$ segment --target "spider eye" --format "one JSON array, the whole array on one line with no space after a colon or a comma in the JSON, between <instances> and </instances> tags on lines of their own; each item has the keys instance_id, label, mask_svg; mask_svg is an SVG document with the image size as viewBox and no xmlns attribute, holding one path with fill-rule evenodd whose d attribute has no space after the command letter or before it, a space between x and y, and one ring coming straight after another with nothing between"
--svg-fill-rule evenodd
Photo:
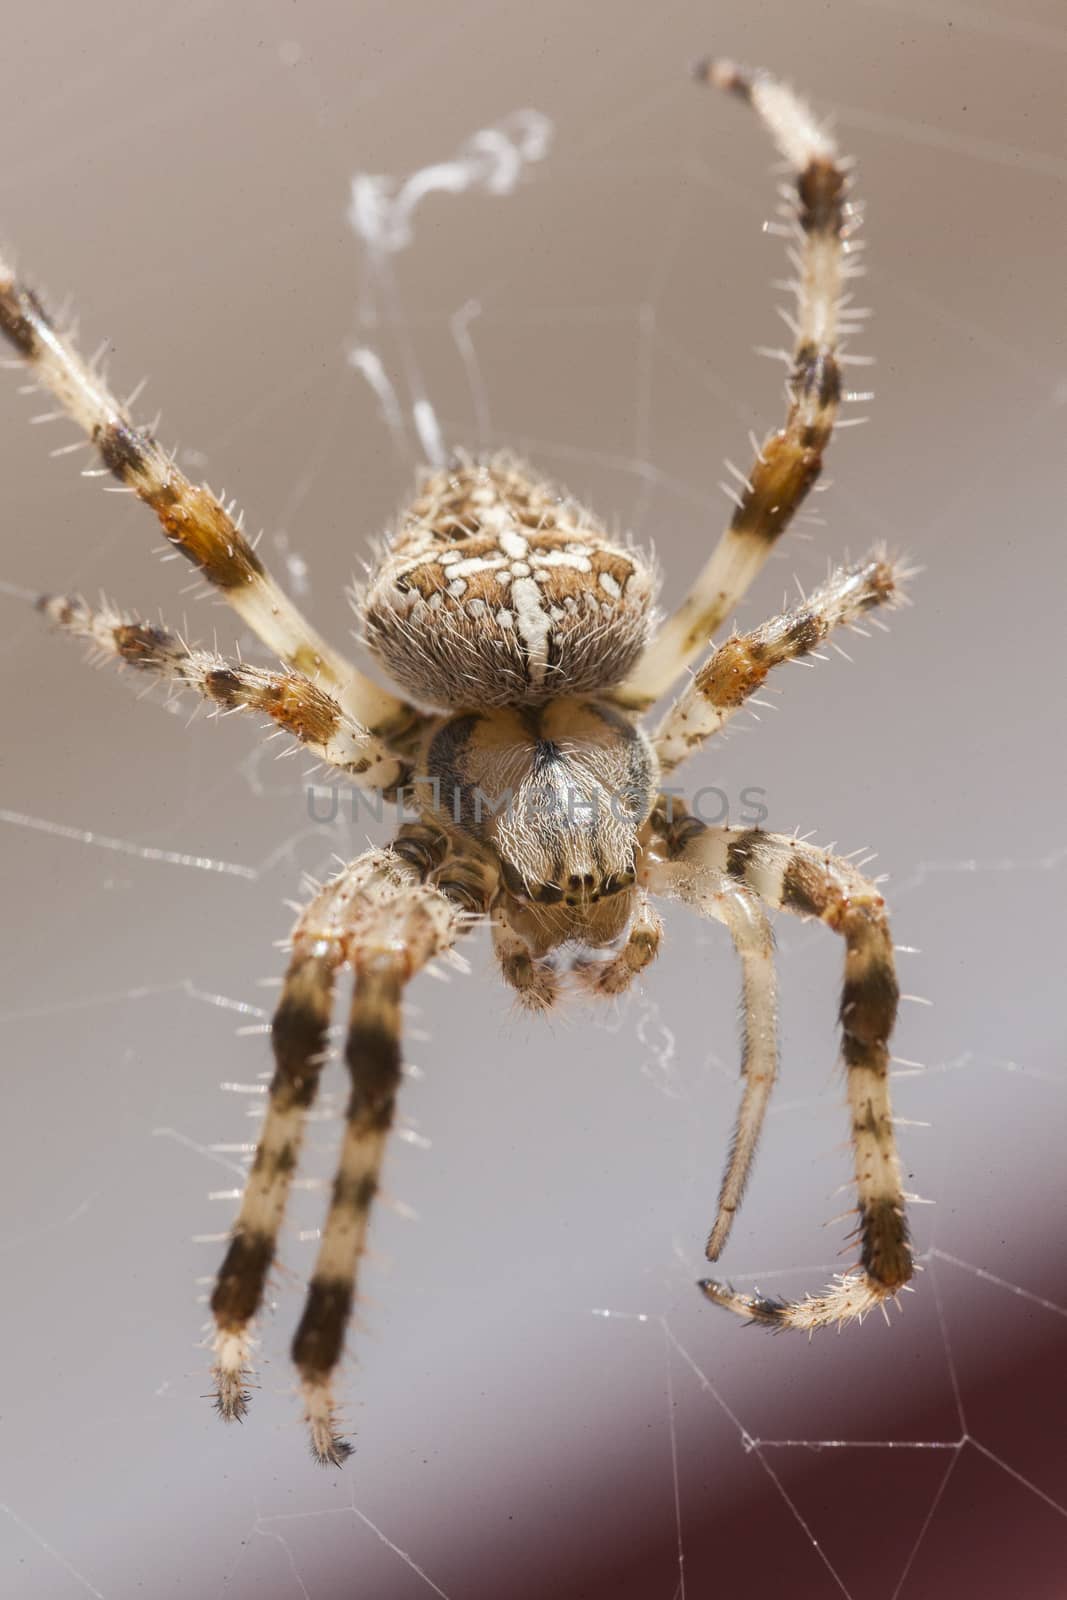
<instances>
[{"instance_id":1,"label":"spider eye","mask_svg":"<svg viewBox=\"0 0 1067 1600\"><path fill-rule=\"evenodd\" d=\"M508 893L520 901L541 905L554 905L563 902L570 906L593 904L632 888L637 879L632 866L622 871L600 874L590 871L569 874L564 882L529 882L514 864L501 856L502 877Z\"/></svg>"}]
</instances>

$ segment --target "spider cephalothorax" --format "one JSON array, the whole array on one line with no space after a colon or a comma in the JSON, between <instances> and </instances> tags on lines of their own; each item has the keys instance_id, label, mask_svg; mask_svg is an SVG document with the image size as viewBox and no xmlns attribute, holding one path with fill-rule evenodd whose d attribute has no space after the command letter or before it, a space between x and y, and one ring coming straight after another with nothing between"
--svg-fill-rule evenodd
<instances>
[{"instance_id":1,"label":"spider cephalothorax","mask_svg":"<svg viewBox=\"0 0 1067 1600\"><path fill-rule=\"evenodd\" d=\"M844 940L847 960L840 1013L855 1163L860 1261L824 1294L792 1302L742 1296L709 1279L700 1285L709 1299L767 1325L810 1329L859 1317L903 1288L913 1269L888 1092L889 1044L898 998L888 921L879 888L844 861L792 837L701 823L660 783L744 704L778 664L808 655L831 631L899 598L902 573L879 552L831 577L791 611L714 649L650 733L636 720L679 681L746 590L816 480L841 402L842 341L854 327L845 289L858 221L834 144L792 92L766 76L711 62L698 74L750 102L768 125L791 169L797 302L785 424L762 440L734 495L736 510L681 607L653 630L651 565L637 550L610 542L593 516L512 458L457 461L427 478L358 597L366 642L415 705L367 678L319 637L267 571L228 510L205 487L193 487L149 432L142 430L0 260L0 332L97 445L104 467L154 509L172 546L190 559L283 665L272 671L192 647L166 629L68 597L41 600L50 619L112 658L200 694L220 710L256 709L361 788L415 796L419 819L404 823L390 848L365 852L316 893L295 924L286 980L271 1032L275 1063L268 1110L213 1299L217 1408L229 1419L245 1414L252 1325L263 1302L289 1189L325 1060L337 975L355 973L345 1055L353 1086L338 1173L293 1351L314 1451L323 1462L344 1458L332 1393L401 1075L400 1022L404 986L478 919L488 920L502 977L530 1008L553 1004L565 960L590 993L620 994L657 954L661 929L649 895L675 896L726 925L740 959L743 991L743 1096L706 1255L719 1257L743 1193L777 1067L775 979L767 907L822 921Z\"/></svg>"},{"instance_id":2,"label":"spider cephalothorax","mask_svg":"<svg viewBox=\"0 0 1067 1600\"><path fill-rule=\"evenodd\" d=\"M633 884L637 836L655 801L658 765L646 733L609 702L567 697L538 706L464 712L431 729L424 748L424 807L473 838L489 843L500 857L505 890L519 898L542 905L585 906Z\"/></svg>"},{"instance_id":3,"label":"spider cephalothorax","mask_svg":"<svg viewBox=\"0 0 1067 1600\"><path fill-rule=\"evenodd\" d=\"M495 920L517 937L518 947L510 961L502 951L506 974L525 1003L535 1007L549 1003L556 988L541 958L564 944L600 951L624 937L631 918L640 832L656 799L657 759L646 734L625 714L605 700L562 698L547 703L467 712L433 723L427 732L416 785L426 823L477 845L487 853L500 877Z\"/></svg>"}]
</instances>

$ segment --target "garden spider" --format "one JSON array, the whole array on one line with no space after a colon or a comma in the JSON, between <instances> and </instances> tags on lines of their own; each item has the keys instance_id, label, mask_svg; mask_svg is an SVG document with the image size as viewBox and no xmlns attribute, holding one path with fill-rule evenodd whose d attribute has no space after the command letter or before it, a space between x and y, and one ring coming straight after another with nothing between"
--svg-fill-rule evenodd
<instances>
[{"instance_id":1,"label":"garden spider","mask_svg":"<svg viewBox=\"0 0 1067 1600\"><path fill-rule=\"evenodd\" d=\"M48 318L39 301L0 261L0 326L24 363L90 436L106 469L154 509L166 534L284 665L271 672L192 647L163 628L63 597L38 602L52 622L116 660L197 692L219 709L256 709L357 785L395 798L413 791L419 809L386 849L372 849L346 866L300 913L272 1033L275 1067L264 1124L214 1294L216 1402L226 1419L246 1413L251 1328L261 1306L305 1126L325 1060L334 989L342 969L355 972L345 1054L352 1085L340 1163L293 1352L315 1456L338 1464L351 1449L340 1436L333 1392L401 1073L401 999L407 983L477 920L488 919L502 978L533 1011L552 1006L566 971L590 995L618 995L655 959L662 929L649 894L675 896L727 925L741 962L744 1007L743 1096L706 1255L719 1258L743 1193L777 1068L775 976L766 906L821 920L845 940L841 1020L855 1161L860 1262L821 1295L792 1302L745 1297L710 1279L700 1286L709 1299L763 1325L809 1329L857 1318L902 1290L914 1271L886 1080L898 992L883 896L848 863L792 837L701 823L662 783L743 705L778 663L798 658L873 607L899 602L902 572L879 553L839 571L794 610L717 646L649 734L637 719L685 673L747 589L818 477L841 397L841 339L854 322L845 289L857 220L835 145L799 99L770 76L711 61L697 75L753 105L790 165L797 305L785 424L759 444L730 522L680 609L652 631L653 573L641 552L611 543L594 517L509 458L466 459L428 476L356 602L368 646L413 701L375 685L318 636L268 573L227 509L204 487L194 487Z\"/></svg>"}]
</instances>

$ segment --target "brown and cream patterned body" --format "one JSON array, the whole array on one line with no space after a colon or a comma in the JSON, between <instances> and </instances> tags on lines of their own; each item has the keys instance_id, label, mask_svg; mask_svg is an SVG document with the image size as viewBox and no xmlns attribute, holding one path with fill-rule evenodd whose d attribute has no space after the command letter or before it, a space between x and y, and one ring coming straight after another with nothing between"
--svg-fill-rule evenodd
<instances>
[{"instance_id":1,"label":"brown and cream patterned body","mask_svg":"<svg viewBox=\"0 0 1067 1600\"><path fill-rule=\"evenodd\" d=\"M615 547L589 513L507 456L480 463L459 457L451 468L428 478L358 602L368 645L396 681L425 703L453 706L538 704L561 696L590 694L620 682L639 657L649 632L654 575L641 552Z\"/></svg>"},{"instance_id":2,"label":"brown and cream patterned body","mask_svg":"<svg viewBox=\"0 0 1067 1600\"><path fill-rule=\"evenodd\" d=\"M716 62L697 74L753 105L790 166L796 308L785 423L758 442L748 474L739 474L734 514L678 610L654 629L652 565L640 552L611 540L589 512L508 456L478 462L459 454L447 470L428 475L356 602L368 646L411 701L365 676L317 634L267 570L230 507L190 481L27 290L0 259L0 329L32 376L87 433L107 474L153 509L167 538L280 661L272 670L194 647L167 628L71 597L42 598L41 609L58 628L87 642L97 655L197 694L218 712L257 711L356 786L415 798L419 819L402 825L389 849L365 852L316 893L299 917L272 1034L275 1068L265 1121L213 1297L216 1404L227 1419L245 1415L252 1333L269 1281L291 1181L329 1047L331 1011L340 974L353 974L345 1054L352 1089L333 1191L293 1351L314 1453L324 1463L344 1459L333 1390L401 1079L401 1000L408 983L477 921L488 922L501 976L527 1008L549 1008L569 977L590 994L618 995L656 958L662 931L650 895L673 896L726 926L740 961L744 1020L741 1104L706 1255L719 1258L744 1191L778 1066L775 976L768 908L820 921L844 940L845 973L840 1015L856 1180L859 1262L822 1295L792 1302L742 1296L710 1280L700 1285L709 1299L766 1325L809 1329L859 1318L903 1289L913 1267L888 1089L889 1040L899 1001L888 922L879 888L846 862L791 837L703 825L660 784L744 705L778 665L807 656L829 633L900 599L902 571L879 552L833 575L795 609L714 649L650 733L638 718L677 683L748 588L815 482L842 402L842 339L855 328L847 294L858 222L836 146L799 99L771 77Z\"/></svg>"}]
</instances>

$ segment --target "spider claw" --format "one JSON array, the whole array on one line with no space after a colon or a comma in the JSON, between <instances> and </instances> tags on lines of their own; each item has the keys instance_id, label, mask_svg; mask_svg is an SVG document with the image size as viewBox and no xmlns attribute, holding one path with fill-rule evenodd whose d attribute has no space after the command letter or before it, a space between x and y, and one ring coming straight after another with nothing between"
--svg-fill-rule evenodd
<instances>
[{"instance_id":1,"label":"spider claw","mask_svg":"<svg viewBox=\"0 0 1067 1600\"><path fill-rule=\"evenodd\" d=\"M248 1364L248 1342L244 1335L236 1333L225 1333L220 1330L216 1338L216 1361L211 1374L215 1382L214 1401L216 1413L226 1421L243 1421L248 1412L251 1396L247 1383L249 1371Z\"/></svg>"},{"instance_id":2,"label":"spider claw","mask_svg":"<svg viewBox=\"0 0 1067 1600\"><path fill-rule=\"evenodd\" d=\"M779 1297L761 1295L757 1288L751 1296L745 1296L736 1292L731 1285L713 1280L698 1280L697 1286L706 1297L714 1303L746 1319L750 1325L758 1324L778 1330L787 1325L784 1314L790 1309L789 1302Z\"/></svg>"},{"instance_id":3,"label":"spider claw","mask_svg":"<svg viewBox=\"0 0 1067 1600\"><path fill-rule=\"evenodd\" d=\"M350 1456L354 1454L354 1446L339 1435L331 1433L323 1440L313 1431L310 1443L312 1456L320 1465L340 1468Z\"/></svg>"},{"instance_id":4,"label":"spider claw","mask_svg":"<svg viewBox=\"0 0 1067 1600\"><path fill-rule=\"evenodd\" d=\"M216 1413L226 1422L243 1422L248 1413L252 1392L244 1385L244 1372L230 1373L216 1366L213 1375L216 1381L216 1388L212 1397Z\"/></svg>"},{"instance_id":5,"label":"spider claw","mask_svg":"<svg viewBox=\"0 0 1067 1600\"><path fill-rule=\"evenodd\" d=\"M305 1419L309 1428L309 1442L312 1455L320 1465L339 1467L355 1452L352 1444L341 1435L337 1427L337 1412L329 1382L305 1380L301 1387L305 1405Z\"/></svg>"}]
</instances>

